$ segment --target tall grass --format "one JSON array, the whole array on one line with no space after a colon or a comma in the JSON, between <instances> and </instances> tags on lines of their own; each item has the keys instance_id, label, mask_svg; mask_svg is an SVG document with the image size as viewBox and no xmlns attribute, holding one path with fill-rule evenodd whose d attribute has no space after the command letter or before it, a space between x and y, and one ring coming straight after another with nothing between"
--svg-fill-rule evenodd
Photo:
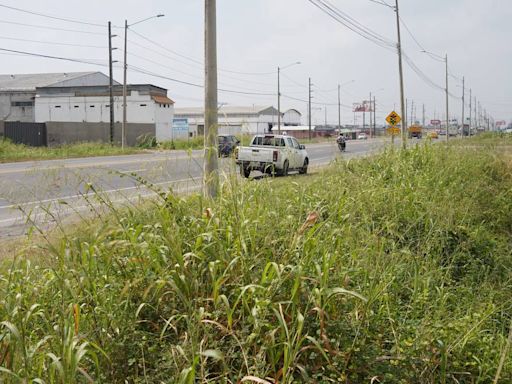
<instances>
[{"instance_id":1,"label":"tall grass","mask_svg":"<svg viewBox=\"0 0 512 384\"><path fill-rule=\"evenodd\" d=\"M64 145L56 147L32 147L19 144L14 144L8 140L0 140L0 163L7 162L12 162L34 160L44 160L65 158L78 157L103 156L126 154L131 154L141 152L141 149L132 148L128 147L124 149L104 143L83 143Z\"/></svg>"},{"instance_id":2,"label":"tall grass","mask_svg":"<svg viewBox=\"0 0 512 384\"><path fill-rule=\"evenodd\" d=\"M30 382L63 383L81 382L132 383L364 383L487 383L493 379L505 349L512 310L511 281L512 178L510 164L493 152L425 145L401 152L390 151L371 159L337 163L320 175L246 182L234 177L224 182L221 197L215 202L196 197L180 198L168 192L142 209L125 210L51 243L42 250L46 256L33 260L30 254L41 251L28 248L24 254L4 264L0 285L0 379L7 383ZM501 382L512 382L512 360L506 357L501 372Z\"/></svg>"}]
</instances>

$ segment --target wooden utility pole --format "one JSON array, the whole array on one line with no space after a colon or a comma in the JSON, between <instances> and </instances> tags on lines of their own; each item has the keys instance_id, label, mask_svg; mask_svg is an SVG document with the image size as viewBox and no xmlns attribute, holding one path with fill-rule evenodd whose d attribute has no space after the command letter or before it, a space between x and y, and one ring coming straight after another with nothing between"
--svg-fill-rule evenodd
<instances>
[{"instance_id":1,"label":"wooden utility pole","mask_svg":"<svg viewBox=\"0 0 512 384\"><path fill-rule=\"evenodd\" d=\"M309 140L313 139L312 138L312 126L311 109L312 89L311 77L310 79L309 77L308 86L309 91L308 96L308 113L309 119L308 123L309 127Z\"/></svg>"},{"instance_id":2,"label":"wooden utility pole","mask_svg":"<svg viewBox=\"0 0 512 384\"><path fill-rule=\"evenodd\" d=\"M461 136L464 137L464 123L465 101L465 79L463 75L462 84L462 125Z\"/></svg>"},{"instance_id":3,"label":"wooden utility pole","mask_svg":"<svg viewBox=\"0 0 512 384\"><path fill-rule=\"evenodd\" d=\"M404 103L404 83L403 78L402 55L401 39L400 28L400 21L398 0L395 0L396 7L395 9L396 13L398 42L397 46L399 62L399 67L400 89L401 106L402 128L402 146L405 150L406 146L407 134L406 136L407 118L404 114L405 110Z\"/></svg>"},{"instance_id":4,"label":"wooden utility pole","mask_svg":"<svg viewBox=\"0 0 512 384\"><path fill-rule=\"evenodd\" d=\"M114 108L113 87L113 69L112 50L113 52L112 43L112 38L111 23L109 20L108 24L109 42L109 89L110 123L110 144L113 145L114 143Z\"/></svg>"},{"instance_id":5,"label":"wooden utility pole","mask_svg":"<svg viewBox=\"0 0 512 384\"><path fill-rule=\"evenodd\" d=\"M203 184L205 197L209 198L213 198L217 197L219 186L217 135L218 130L217 71L217 52L216 29L216 0L205 0L205 117L204 158L204 169Z\"/></svg>"}]
</instances>

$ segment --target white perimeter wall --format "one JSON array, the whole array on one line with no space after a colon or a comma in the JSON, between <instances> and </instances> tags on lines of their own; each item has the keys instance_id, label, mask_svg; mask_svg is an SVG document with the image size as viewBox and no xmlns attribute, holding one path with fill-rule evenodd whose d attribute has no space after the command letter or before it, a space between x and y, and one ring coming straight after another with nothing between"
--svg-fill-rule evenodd
<instances>
[{"instance_id":1,"label":"white perimeter wall","mask_svg":"<svg viewBox=\"0 0 512 384\"><path fill-rule=\"evenodd\" d=\"M35 101L35 122L48 122L52 121L59 122L110 122L109 96L97 96L77 97L73 95L43 96L37 95ZM127 123L140 123L149 124L154 123L156 126L156 135L158 140L167 140L171 139L171 130L174 111L173 105L156 104L150 95L139 95L137 91L132 91L130 96L127 97ZM114 99L114 120L117 122L122 122L123 116L122 97L117 95Z\"/></svg>"}]
</instances>

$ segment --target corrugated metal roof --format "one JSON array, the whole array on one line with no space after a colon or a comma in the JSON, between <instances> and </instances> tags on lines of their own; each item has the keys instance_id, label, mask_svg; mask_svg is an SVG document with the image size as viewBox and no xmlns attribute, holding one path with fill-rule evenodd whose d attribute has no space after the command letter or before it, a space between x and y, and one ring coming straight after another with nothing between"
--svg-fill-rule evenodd
<instances>
[{"instance_id":1,"label":"corrugated metal roof","mask_svg":"<svg viewBox=\"0 0 512 384\"><path fill-rule=\"evenodd\" d=\"M153 95L152 98L156 103L161 104L174 104L174 101L169 98L165 96L155 95Z\"/></svg>"},{"instance_id":2,"label":"corrugated metal roof","mask_svg":"<svg viewBox=\"0 0 512 384\"><path fill-rule=\"evenodd\" d=\"M101 72L70 72L68 73L51 73L29 74L0 75L0 91L33 91L38 87L45 87L86 76L97 74Z\"/></svg>"},{"instance_id":3,"label":"corrugated metal roof","mask_svg":"<svg viewBox=\"0 0 512 384\"><path fill-rule=\"evenodd\" d=\"M267 110L275 110L277 115L277 111L274 107L270 106L222 106L219 110L219 115L225 114L229 115L230 114L258 115ZM204 108L200 107L189 107L185 108L175 108L175 115L204 115Z\"/></svg>"}]
</instances>

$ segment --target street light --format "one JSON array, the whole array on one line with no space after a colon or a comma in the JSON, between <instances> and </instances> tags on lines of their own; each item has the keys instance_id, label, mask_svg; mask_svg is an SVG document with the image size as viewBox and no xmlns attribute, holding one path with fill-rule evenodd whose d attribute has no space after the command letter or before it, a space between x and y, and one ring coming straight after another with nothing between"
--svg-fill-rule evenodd
<instances>
[{"instance_id":1,"label":"street light","mask_svg":"<svg viewBox=\"0 0 512 384\"><path fill-rule=\"evenodd\" d=\"M281 95L280 90L280 73L281 69L285 69L295 65L299 65L302 62L298 61L287 65L283 67L278 67L278 134L282 133L281 132L281 116L280 99Z\"/></svg>"},{"instance_id":2,"label":"street light","mask_svg":"<svg viewBox=\"0 0 512 384\"><path fill-rule=\"evenodd\" d=\"M351 80L339 85L338 86L338 130L342 129L341 128L341 97L340 90L341 92L341 87L349 84L355 82L355 80Z\"/></svg>"},{"instance_id":3,"label":"street light","mask_svg":"<svg viewBox=\"0 0 512 384\"><path fill-rule=\"evenodd\" d=\"M127 34L128 28L135 25L151 19L163 17L163 14L158 14L153 16L143 19L129 25L128 24L127 20L125 20L124 48L124 68L123 91L123 116L121 138L121 145L124 150L125 143L125 137L127 118L127 100L126 102L127 95Z\"/></svg>"},{"instance_id":4,"label":"street light","mask_svg":"<svg viewBox=\"0 0 512 384\"><path fill-rule=\"evenodd\" d=\"M422 52L427 54L437 60L446 62L445 63L446 77L446 85L445 89L446 97L446 140L448 143L449 137L449 100L448 95L449 97L448 86L448 57L446 53L444 58L441 56L425 50L422 50Z\"/></svg>"}]
</instances>

